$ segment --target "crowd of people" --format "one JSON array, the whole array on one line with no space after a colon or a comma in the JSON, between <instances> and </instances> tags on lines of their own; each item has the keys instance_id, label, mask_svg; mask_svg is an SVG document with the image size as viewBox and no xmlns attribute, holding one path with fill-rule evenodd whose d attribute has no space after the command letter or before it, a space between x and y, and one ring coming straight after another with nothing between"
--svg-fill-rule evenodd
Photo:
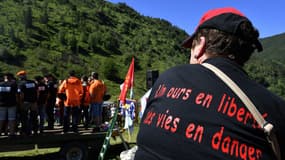
<instances>
[{"instance_id":1,"label":"crowd of people","mask_svg":"<svg viewBox=\"0 0 285 160\"><path fill-rule=\"evenodd\" d=\"M15 75L11 73L5 73L0 80L0 135L6 135L10 136L21 135L35 135L43 133L46 130L54 129L57 119L58 125L63 125L63 133L71 132L78 133L78 126L81 122L85 129L92 127L94 131L99 131L102 124L102 110L103 98L106 93L107 88L103 81L99 79L99 74L96 72L92 72L90 76L85 75L79 78L73 70L69 72L69 76L63 80L57 80L52 74L48 74L41 76L35 76L34 79L29 79L26 71L22 70Z\"/></svg>"}]
</instances>

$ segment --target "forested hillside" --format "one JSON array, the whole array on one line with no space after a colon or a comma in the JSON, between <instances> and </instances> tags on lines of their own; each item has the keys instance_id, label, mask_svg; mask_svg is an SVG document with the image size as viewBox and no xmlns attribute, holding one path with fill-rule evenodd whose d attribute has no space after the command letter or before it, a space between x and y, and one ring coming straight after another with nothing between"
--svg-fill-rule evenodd
<instances>
[{"instance_id":1,"label":"forested hillside","mask_svg":"<svg viewBox=\"0 0 285 160\"><path fill-rule=\"evenodd\" d=\"M249 75L268 88L277 94L282 96L285 100L285 42L285 34L282 34L266 38L261 40L264 49L261 53L257 53L253 55L253 57L247 64L245 68L248 71Z\"/></svg>"},{"instance_id":2,"label":"forested hillside","mask_svg":"<svg viewBox=\"0 0 285 160\"><path fill-rule=\"evenodd\" d=\"M188 62L188 52L180 47L181 42L187 37L187 33L165 20L161 19L143 16L130 7L123 3L114 4L104 0L4 0L0 2L0 73L8 72L15 73L21 69L25 69L28 73L29 78L47 73L51 73L60 79L65 78L69 70L75 70L79 76L88 75L93 71L98 71L102 80L108 85L108 89L115 100L119 93L119 85L122 83L129 66L132 57L135 57L135 98L138 99L146 90L146 70L159 70L160 73L172 66ZM277 93L285 97L285 67L284 44L285 34L272 37L261 40L265 49L263 53L257 54L254 58L245 68L250 71L251 76Z\"/></svg>"},{"instance_id":3,"label":"forested hillside","mask_svg":"<svg viewBox=\"0 0 285 160\"><path fill-rule=\"evenodd\" d=\"M186 62L186 54L181 54L181 52L187 53L181 50L179 45L186 36L186 33L168 22L164 20L142 16L134 10L123 3L113 4L103 0L10 0L0 2L0 43L1 47L0 56L1 60L0 63L2 72L8 71L15 73L20 69L25 69L29 73L29 77L32 78L36 75L41 75L48 72L55 74L60 79L65 78L69 70L74 69L79 75L89 74L93 71L98 71L107 84L110 92L115 95L119 93L119 86L122 82L126 74L131 61L131 57L135 56L135 92L137 96L142 94L146 90L145 79L146 71L153 69L162 71L173 65Z\"/></svg>"}]
</instances>

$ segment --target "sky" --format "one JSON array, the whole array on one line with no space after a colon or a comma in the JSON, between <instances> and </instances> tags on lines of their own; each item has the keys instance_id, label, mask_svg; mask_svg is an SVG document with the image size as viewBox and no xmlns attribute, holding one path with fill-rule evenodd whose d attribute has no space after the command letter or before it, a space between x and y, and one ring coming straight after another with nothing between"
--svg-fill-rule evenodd
<instances>
[{"instance_id":1,"label":"sky","mask_svg":"<svg viewBox=\"0 0 285 160\"><path fill-rule=\"evenodd\" d=\"M249 18L260 33L260 38L270 37L278 34L285 33L285 0L108 0L109 2L116 3L120 2L125 3L132 8L142 15L151 17L156 18L160 18L169 21L172 25L176 26L185 31L190 35L192 34L196 27L200 19L205 12L209 10L214 8L227 7L234 7L239 10Z\"/></svg>"}]
</instances>

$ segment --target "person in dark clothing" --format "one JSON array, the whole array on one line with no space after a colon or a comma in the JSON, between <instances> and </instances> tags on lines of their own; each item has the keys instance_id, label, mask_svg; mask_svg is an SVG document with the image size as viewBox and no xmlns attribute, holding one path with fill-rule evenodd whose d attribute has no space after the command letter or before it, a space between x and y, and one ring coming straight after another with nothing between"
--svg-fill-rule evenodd
<instances>
[{"instance_id":1,"label":"person in dark clothing","mask_svg":"<svg viewBox=\"0 0 285 160\"><path fill-rule=\"evenodd\" d=\"M80 118L83 122L85 128L87 129L89 125L90 117L89 111L90 105L90 97L89 88L90 86L88 82L88 78L87 76L83 76L81 80L82 81L83 93L81 99L80 109L81 111L79 112L83 114L81 114L80 115L81 118ZM83 113L82 112L83 110Z\"/></svg>"},{"instance_id":2,"label":"person in dark clothing","mask_svg":"<svg viewBox=\"0 0 285 160\"><path fill-rule=\"evenodd\" d=\"M11 136L15 135L16 119L16 113L17 97L16 99L17 91L17 85L16 83L13 79L13 74L9 73L7 73L4 75L4 79L1 83L0 81L0 136L5 122L8 120L8 125L9 135Z\"/></svg>"},{"instance_id":3,"label":"person in dark clothing","mask_svg":"<svg viewBox=\"0 0 285 160\"><path fill-rule=\"evenodd\" d=\"M50 74L49 74L44 77L48 89L48 93L46 106L46 110L48 125L47 129L53 129L54 127L55 117L54 112L56 101L58 87L58 83L56 81L54 76Z\"/></svg>"},{"instance_id":4,"label":"person in dark clothing","mask_svg":"<svg viewBox=\"0 0 285 160\"><path fill-rule=\"evenodd\" d=\"M276 159L273 150L267 140L264 132L257 123L252 114L238 96L213 72L200 64L207 63L217 67L232 79L246 94L253 102L266 120L273 124L282 155L282 159L285 159L285 101L262 86L250 78L246 72L242 67L248 60L254 51L262 51L262 46L258 39L260 34L253 26L249 19L245 17L242 13L234 8L228 7L211 10L204 14L199 23L193 35L186 39L183 43L183 47L191 49L190 64L179 65L168 70L161 74L153 86L144 114L141 120L139 132L137 138L138 149L135 154L135 160L155 160L159 159L164 160L182 160L186 159L201 160L213 159L224 160L240 159L247 160L251 159L260 160L272 160Z\"/></svg>"},{"instance_id":5,"label":"person in dark clothing","mask_svg":"<svg viewBox=\"0 0 285 160\"><path fill-rule=\"evenodd\" d=\"M35 81L27 79L26 71L22 71L17 72L18 79L19 77L18 85L19 103L20 107L19 107L21 128L21 134L25 135L29 135L32 134L32 130L34 135L38 133L38 110L36 102L37 102L37 86L35 82Z\"/></svg>"},{"instance_id":6,"label":"person in dark clothing","mask_svg":"<svg viewBox=\"0 0 285 160\"><path fill-rule=\"evenodd\" d=\"M64 113L64 101L66 97L67 96L62 96L62 95L60 92L57 96L55 104L55 119L57 123L61 126L63 125ZM60 86L60 84L64 81L60 80L58 82L58 86Z\"/></svg>"},{"instance_id":7,"label":"person in dark clothing","mask_svg":"<svg viewBox=\"0 0 285 160\"><path fill-rule=\"evenodd\" d=\"M35 79L35 81L37 85L37 105L39 116L39 121L40 119L39 126L40 133L43 133L44 129L45 118L46 112L46 106L48 93L48 89L47 85L46 85L43 77L41 76L36 76Z\"/></svg>"}]
</instances>

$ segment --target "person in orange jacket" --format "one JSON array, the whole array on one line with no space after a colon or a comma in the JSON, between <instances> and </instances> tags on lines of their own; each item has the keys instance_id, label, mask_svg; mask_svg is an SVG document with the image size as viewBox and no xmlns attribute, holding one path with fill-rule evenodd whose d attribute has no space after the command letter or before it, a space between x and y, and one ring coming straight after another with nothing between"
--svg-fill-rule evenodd
<instances>
[{"instance_id":1,"label":"person in orange jacket","mask_svg":"<svg viewBox=\"0 0 285 160\"><path fill-rule=\"evenodd\" d=\"M63 81L59 87L59 89L58 93L60 94L64 94L66 95L66 99L64 101L64 117L63 122L64 120L63 132L65 133L69 131L70 129L70 116L72 116L72 131L76 133L78 133L78 123L81 99L83 93L83 89L81 80L75 76L75 71L71 70L69 74L69 78Z\"/></svg>"},{"instance_id":2,"label":"person in orange jacket","mask_svg":"<svg viewBox=\"0 0 285 160\"><path fill-rule=\"evenodd\" d=\"M95 124L95 126L94 130L99 130L102 123L102 114L103 110L102 106L103 102L103 98L106 92L106 87L102 80L99 80L98 77L98 73L94 72L92 75L93 79L93 81L89 88L91 105L91 122L92 120Z\"/></svg>"}]
</instances>

